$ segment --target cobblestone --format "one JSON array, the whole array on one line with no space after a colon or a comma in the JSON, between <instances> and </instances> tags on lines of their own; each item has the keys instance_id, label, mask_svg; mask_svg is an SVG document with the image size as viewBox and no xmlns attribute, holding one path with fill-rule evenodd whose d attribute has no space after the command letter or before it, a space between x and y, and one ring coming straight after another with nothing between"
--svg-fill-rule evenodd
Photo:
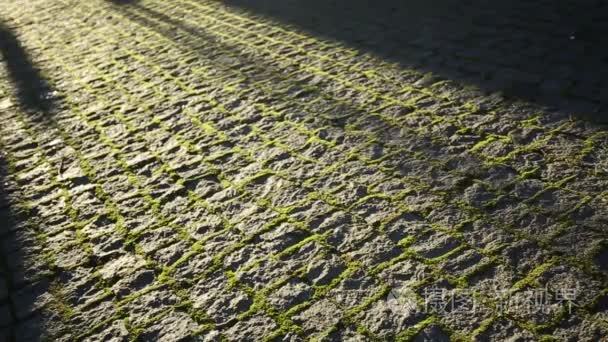
<instances>
[{"instance_id":1,"label":"cobblestone","mask_svg":"<svg viewBox=\"0 0 608 342\"><path fill-rule=\"evenodd\" d=\"M2 64L0 83L0 340L18 341L235 340L355 340L472 341L519 340L597 341L607 337L608 239L605 228L608 174L608 134L599 114L606 107L603 51L584 25L570 31L559 25L562 12L593 10L589 0L573 8L571 1L558 2L541 20L530 20L530 12L552 5L545 1L515 1L515 10L474 2L436 1L433 6L395 4L362 10L360 2L285 1L143 0L136 1L14 0L0 4ZM569 40L569 53L553 54L555 46L563 50ZM594 26L607 22L599 10ZM327 18L339 8L342 20ZM461 310L468 299L476 307ZM469 17L461 11L475 7Z\"/></svg>"}]
</instances>

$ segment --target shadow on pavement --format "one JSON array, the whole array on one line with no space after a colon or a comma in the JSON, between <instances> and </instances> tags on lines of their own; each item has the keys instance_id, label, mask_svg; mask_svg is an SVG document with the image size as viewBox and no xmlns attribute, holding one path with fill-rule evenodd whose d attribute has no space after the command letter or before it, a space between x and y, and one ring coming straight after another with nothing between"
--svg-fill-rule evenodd
<instances>
[{"instance_id":1,"label":"shadow on pavement","mask_svg":"<svg viewBox=\"0 0 608 342\"><path fill-rule=\"evenodd\" d=\"M11 284L10 275L6 250L4 243L4 238L11 232L15 230L15 223L11 213L10 203L8 197L7 183L6 178L8 174L8 168L2 151L0 151L0 241L3 243L0 246L0 339L7 340L11 334L10 327L14 319L9 296Z\"/></svg>"},{"instance_id":2,"label":"shadow on pavement","mask_svg":"<svg viewBox=\"0 0 608 342\"><path fill-rule=\"evenodd\" d=\"M371 52L387 60L435 74L439 78L460 81L477 86L487 92L501 92L506 96L542 104L552 109L601 121L608 121L608 47L604 36L608 30L608 2L599 0L579 0L537 1L519 0L498 2L479 0L419 0L409 1L391 0L378 3L366 0L227 0L224 3L292 25L315 36L340 41L362 51Z\"/></svg>"},{"instance_id":3,"label":"shadow on pavement","mask_svg":"<svg viewBox=\"0 0 608 342\"><path fill-rule=\"evenodd\" d=\"M51 303L50 289L55 267L48 262L39 228L44 224L36 207L25 204L40 198L41 194L31 193L26 195L22 187L25 183L29 185L37 181L25 181L15 176L16 172L27 172L31 164L22 162L17 166L15 160L10 166L6 151L11 150L22 157L30 156L36 153L35 145L23 142L16 133L3 142L11 141L10 149L6 144L0 144L0 341L50 341L63 326L58 324L60 316Z\"/></svg>"},{"instance_id":4,"label":"shadow on pavement","mask_svg":"<svg viewBox=\"0 0 608 342\"><path fill-rule=\"evenodd\" d=\"M48 288L48 282L39 279L34 281L40 276L31 271L32 261L27 255L30 250L29 257L42 257L31 254L34 250L32 243L33 237L28 231L24 216L14 204L17 191L14 183L10 182L8 178L8 167L3 155L0 151L0 341L18 341L22 340L35 341L40 339L45 335L44 326L38 306L40 297Z\"/></svg>"},{"instance_id":5,"label":"shadow on pavement","mask_svg":"<svg viewBox=\"0 0 608 342\"><path fill-rule=\"evenodd\" d=\"M54 105L54 101L52 92L48 83L37 68L33 64L27 52L11 29L4 24L0 22L0 52L6 65L8 75L13 86L20 105L24 110L37 113L48 114L52 109Z\"/></svg>"}]
</instances>

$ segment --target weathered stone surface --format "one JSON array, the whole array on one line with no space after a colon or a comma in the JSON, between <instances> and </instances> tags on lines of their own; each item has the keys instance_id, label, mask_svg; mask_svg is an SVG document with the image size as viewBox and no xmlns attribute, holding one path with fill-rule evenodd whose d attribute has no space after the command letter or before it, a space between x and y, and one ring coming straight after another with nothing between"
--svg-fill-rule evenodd
<instances>
[{"instance_id":1,"label":"weathered stone surface","mask_svg":"<svg viewBox=\"0 0 608 342\"><path fill-rule=\"evenodd\" d=\"M329 258L323 258L315 260L308 265L306 274L308 281L314 285L326 285L341 274L345 269L344 261L332 254Z\"/></svg>"},{"instance_id":2,"label":"weathered stone surface","mask_svg":"<svg viewBox=\"0 0 608 342\"><path fill-rule=\"evenodd\" d=\"M258 340L271 332L279 326L270 318L263 316L253 316L255 317L240 321L226 331L225 335L231 340Z\"/></svg>"},{"instance_id":3,"label":"weathered stone surface","mask_svg":"<svg viewBox=\"0 0 608 342\"><path fill-rule=\"evenodd\" d=\"M141 290L153 284L155 277L154 271L145 269L141 269L133 272L129 274L114 284L111 289L117 298L122 298L129 295Z\"/></svg>"},{"instance_id":4,"label":"weathered stone surface","mask_svg":"<svg viewBox=\"0 0 608 342\"><path fill-rule=\"evenodd\" d=\"M102 267L99 271L100 275L103 280L110 282L113 280L116 280L130 274L138 269L143 267L145 263L144 259L140 256L135 255L131 254L127 254L116 259L110 261Z\"/></svg>"},{"instance_id":5,"label":"weathered stone surface","mask_svg":"<svg viewBox=\"0 0 608 342\"><path fill-rule=\"evenodd\" d=\"M178 303L179 298L170 291L165 289L158 289L160 290L155 290L145 293L131 301L125 304L123 309L128 312L129 318L129 324L133 326L141 326L154 318L158 315L170 309Z\"/></svg>"},{"instance_id":6,"label":"weathered stone surface","mask_svg":"<svg viewBox=\"0 0 608 342\"><path fill-rule=\"evenodd\" d=\"M291 280L269 296L269 302L280 310L285 311L291 307L306 301L310 300L313 292L312 287L303 282L296 280Z\"/></svg>"},{"instance_id":7,"label":"weathered stone surface","mask_svg":"<svg viewBox=\"0 0 608 342\"><path fill-rule=\"evenodd\" d=\"M152 325L144 330L140 336L141 339L146 340L156 340L179 341L186 340L193 337L193 332L197 330L198 326L187 314L179 312L172 312Z\"/></svg>"},{"instance_id":8,"label":"weathered stone surface","mask_svg":"<svg viewBox=\"0 0 608 342\"><path fill-rule=\"evenodd\" d=\"M441 328L435 325L430 325L432 326L427 327L412 340L418 342L433 341L446 342L450 340L448 336Z\"/></svg>"},{"instance_id":9,"label":"weathered stone surface","mask_svg":"<svg viewBox=\"0 0 608 342\"><path fill-rule=\"evenodd\" d=\"M606 236L608 155L605 117L608 55L598 35L606 30L605 5L597 1L513 1L504 3L448 0L404 5L396 1L371 8L363 1L209 1L117 1L33 0L4 2L0 5L3 66L0 70L0 290L0 340L156 340L167 341L194 340L362 341L404 339L419 341L478 340L601 340L607 336L608 240ZM475 310L449 306L453 294L475 300ZM545 301L523 306L541 292Z\"/></svg>"},{"instance_id":10,"label":"weathered stone surface","mask_svg":"<svg viewBox=\"0 0 608 342\"><path fill-rule=\"evenodd\" d=\"M122 320L117 320L112 322L109 326L105 328L100 332L88 337L84 340L91 342L96 341L114 341L118 342L123 341L128 341L129 335L127 328Z\"/></svg>"},{"instance_id":11,"label":"weathered stone surface","mask_svg":"<svg viewBox=\"0 0 608 342\"><path fill-rule=\"evenodd\" d=\"M318 334L327 329L338 322L343 315L343 311L329 299L323 299L316 302L306 309L292 318L294 322L302 327L305 334L309 336Z\"/></svg>"}]
</instances>

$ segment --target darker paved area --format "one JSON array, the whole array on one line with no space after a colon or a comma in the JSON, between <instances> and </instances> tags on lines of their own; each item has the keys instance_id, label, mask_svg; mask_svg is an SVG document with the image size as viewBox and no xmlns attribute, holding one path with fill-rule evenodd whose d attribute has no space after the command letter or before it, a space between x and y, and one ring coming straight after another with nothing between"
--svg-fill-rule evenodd
<instances>
[{"instance_id":1,"label":"darker paved area","mask_svg":"<svg viewBox=\"0 0 608 342\"><path fill-rule=\"evenodd\" d=\"M601 122L606 58L597 33L603 24L603 2L517 1L492 5L476 2L434 1L377 7L365 2L162 0L118 1L31 0L2 2L2 75L0 87L0 340L287 341L315 340L328 341L408 340L419 341L598 341L608 336L608 211L608 132Z\"/></svg>"},{"instance_id":2,"label":"darker paved area","mask_svg":"<svg viewBox=\"0 0 608 342\"><path fill-rule=\"evenodd\" d=\"M604 122L608 121L608 46L602 43L608 30L608 1L594 0L528 1L524 0L493 2L478 0L384 1L381 6L371 1L313 0L279 1L267 0L227 0L229 4L269 17L319 36L336 39L361 50L374 53L403 66L434 73L439 77L470 83L488 92L498 91L510 97L535 101L554 110L588 116Z\"/></svg>"}]
</instances>

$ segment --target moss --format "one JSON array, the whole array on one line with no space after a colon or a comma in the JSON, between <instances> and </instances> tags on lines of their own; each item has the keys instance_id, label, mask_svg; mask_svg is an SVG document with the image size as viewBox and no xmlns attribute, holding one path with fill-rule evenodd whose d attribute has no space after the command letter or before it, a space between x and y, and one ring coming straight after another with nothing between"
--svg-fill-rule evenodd
<instances>
[{"instance_id":1,"label":"moss","mask_svg":"<svg viewBox=\"0 0 608 342\"><path fill-rule=\"evenodd\" d=\"M273 258L275 258L279 259L284 258L300 250L301 248L309 243L313 242L318 241L322 238L322 235L316 234L314 234L310 236L293 245L292 245L280 252L273 255Z\"/></svg>"},{"instance_id":2,"label":"moss","mask_svg":"<svg viewBox=\"0 0 608 342\"><path fill-rule=\"evenodd\" d=\"M480 335L486 331L493 325L496 320L496 316L492 316L480 322L479 326L468 335L468 340L473 341L475 341Z\"/></svg>"},{"instance_id":3,"label":"moss","mask_svg":"<svg viewBox=\"0 0 608 342\"><path fill-rule=\"evenodd\" d=\"M322 298L332 289L339 285L341 282L361 269L362 265L357 262L348 262L345 268L337 277L333 278L329 284L325 285L314 285L313 288L315 291L313 296L313 300Z\"/></svg>"},{"instance_id":4,"label":"moss","mask_svg":"<svg viewBox=\"0 0 608 342\"><path fill-rule=\"evenodd\" d=\"M493 142L500 140L500 138L494 135L488 135L486 138L478 142L472 147L470 149L471 152L476 152L483 149L484 148Z\"/></svg>"},{"instance_id":5,"label":"moss","mask_svg":"<svg viewBox=\"0 0 608 342\"><path fill-rule=\"evenodd\" d=\"M385 261L378 264L372 269L370 270L370 274L375 275L379 274L380 272L393 266L405 260L411 259L415 259L416 254L410 250L406 249L405 251L398 256L390 260Z\"/></svg>"},{"instance_id":6,"label":"moss","mask_svg":"<svg viewBox=\"0 0 608 342\"><path fill-rule=\"evenodd\" d=\"M360 304L350 309L345 312L346 317L352 318L359 314L365 309L382 298L386 297L391 290L391 287L387 285L383 285L378 291L371 296L367 298Z\"/></svg>"},{"instance_id":7,"label":"moss","mask_svg":"<svg viewBox=\"0 0 608 342\"><path fill-rule=\"evenodd\" d=\"M112 315L98 323L89 329L83 332L78 335L76 335L75 340L84 340L85 338L90 336L100 331L114 321L122 318L121 316L116 314L117 315Z\"/></svg>"},{"instance_id":8,"label":"moss","mask_svg":"<svg viewBox=\"0 0 608 342\"><path fill-rule=\"evenodd\" d=\"M397 335L395 340L398 341L408 342L414 339L415 336L420 333L423 329L432 324L434 324L439 320L434 316L430 316L419 322L412 327L405 330Z\"/></svg>"},{"instance_id":9,"label":"moss","mask_svg":"<svg viewBox=\"0 0 608 342\"><path fill-rule=\"evenodd\" d=\"M59 314L64 322L70 321L76 314L75 310L66 303L68 302L64 293L61 287L58 283L52 282L49 287L49 293L53 296L53 300L49 304L47 309Z\"/></svg>"},{"instance_id":10,"label":"moss","mask_svg":"<svg viewBox=\"0 0 608 342\"><path fill-rule=\"evenodd\" d=\"M521 172L520 173L518 177L519 180L531 179L532 178L537 178L539 177L541 168L539 167L535 167Z\"/></svg>"},{"instance_id":11,"label":"moss","mask_svg":"<svg viewBox=\"0 0 608 342\"><path fill-rule=\"evenodd\" d=\"M557 263L557 259L554 257L548 261L538 266L529 272L525 277L514 284L511 288L510 292L515 292L520 290L527 286L531 286L536 279L545 272L551 268Z\"/></svg>"}]
</instances>

